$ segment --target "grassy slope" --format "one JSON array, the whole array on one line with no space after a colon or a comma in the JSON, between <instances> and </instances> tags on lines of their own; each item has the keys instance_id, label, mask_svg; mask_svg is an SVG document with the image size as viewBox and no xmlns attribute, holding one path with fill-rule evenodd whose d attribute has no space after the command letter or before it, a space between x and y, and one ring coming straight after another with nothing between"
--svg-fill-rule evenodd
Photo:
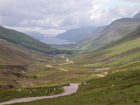
<instances>
[{"instance_id":1,"label":"grassy slope","mask_svg":"<svg viewBox=\"0 0 140 105\"><path fill-rule=\"evenodd\" d=\"M15 44L13 44L3 40L0 40L0 49L1 47L0 54L0 65L9 65L7 64L11 65L9 64L13 65L11 64L16 65L28 65L32 62L39 60L41 58L43 58L43 54L30 50L27 49L23 47L19 46Z\"/></svg>"}]
</instances>

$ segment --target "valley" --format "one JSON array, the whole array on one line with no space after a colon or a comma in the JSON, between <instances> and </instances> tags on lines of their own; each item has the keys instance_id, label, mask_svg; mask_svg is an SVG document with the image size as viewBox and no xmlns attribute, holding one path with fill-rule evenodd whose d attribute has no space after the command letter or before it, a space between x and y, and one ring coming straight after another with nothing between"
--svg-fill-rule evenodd
<instances>
[{"instance_id":1,"label":"valley","mask_svg":"<svg viewBox=\"0 0 140 105\"><path fill-rule=\"evenodd\" d=\"M140 17L138 12L134 17L130 18L124 18L113 21L112 23L106 26L97 28L96 29L92 27L85 29L72 30L60 35L59 37L66 39L70 41L75 37L76 44L71 48L65 46L64 48L61 46L57 48L39 41L38 40L23 33L13 30L5 28L1 26L0 29L0 105L5 105L1 103L16 105L139 105L140 103ZM76 39L82 34L88 34L86 38L82 37L80 39ZM76 36L69 36L70 33L78 35ZM20 103L15 103L19 101Z\"/></svg>"}]
</instances>

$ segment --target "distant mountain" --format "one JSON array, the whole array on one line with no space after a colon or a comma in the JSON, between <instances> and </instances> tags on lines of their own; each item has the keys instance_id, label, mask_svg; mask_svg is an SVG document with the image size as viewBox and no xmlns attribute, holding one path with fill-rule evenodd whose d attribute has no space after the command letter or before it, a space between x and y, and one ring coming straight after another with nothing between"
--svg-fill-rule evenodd
<instances>
[{"instance_id":1,"label":"distant mountain","mask_svg":"<svg viewBox=\"0 0 140 105\"><path fill-rule=\"evenodd\" d=\"M51 36L53 37L48 37L44 35L37 32L32 32L34 31L30 32L26 32L27 34L35 38L36 39L41 40L39 41L49 44L64 45L71 44L74 43L67 40L62 39L55 37Z\"/></svg>"},{"instance_id":2,"label":"distant mountain","mask_svg":"<svg viewBox=\"0 0 140 105\"><path fill-rule=\"evenodd\" d=\"M5 28L1 26L0 27L0 39L2 39L15 44L22 46L29 49L44 53L49 54L53 54L64 53L66 52L67 54L67 51L58 50L54 48L53 48L46 44L30 36L20 32L10 29Z\"/></svg>"},{"instance_id":3,"label":"distant mountain","mask_svg":"<svg viewBox=\"0 0 140 105\"><path fill-rule=\"evenodd\" d=\"M91 49L95 49L100 48L107 45L115 42L121 39L126 36L130 33L137 29L137 28L140 24L140 17L139 19L138 14L137 14L132 18L124 18L113 21L110 25L105 26L104 29L102 29L98 31L98 36L97 34L95 35L99 37L95 38L91 38L91 39L86 41L81 44L80 43L78 47L83 50ZM94 34L93 35L94 37Z\"/></svg>"},{"instance_id":4,"label":"distant mountain","mask_svg":"<svg viewBox=\"0 0 140 105\"><path fill-rule=\"evenodd\" d=\"M85 28L81 28L77 29L69 30L63 33L58 35L57 38L64 39L65 40L69 40L67 41L78 43L83 41L86 40L90 39L90 38L93 34L92 33L97 29L94 27L89 27Z\"/></svg>"},{"instance_id":5,"label":"distant mountain","mask_svg":"<svg viewBox=\"0 0 140 105\"><path fill-rule=\"evenodd\" d=\"M35 39L42 40L46 37L38 32L34 31L29 31L31 32L26 32L26 34L35 38Z\"/></svg>"}]
</instances>

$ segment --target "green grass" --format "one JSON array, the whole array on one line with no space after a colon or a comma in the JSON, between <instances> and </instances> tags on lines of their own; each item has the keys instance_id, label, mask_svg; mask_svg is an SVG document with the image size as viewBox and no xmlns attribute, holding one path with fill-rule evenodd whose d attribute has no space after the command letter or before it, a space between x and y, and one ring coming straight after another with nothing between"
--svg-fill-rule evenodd
<instances>
[{"instance_id":1,"label":"green grass","mask_svg":"<svg viewBox=\"0 0 140 105\"><path fill-rule=\"evenodd\" d=\"M120 66L121 64L122 63L128 61L127 63L123 64L124 65L128 63L128 65L133 62L136 62L134 61L130 61L133 59L140 57L140 52L136 52L138 53L134 53L123 57L117 59L111 62L107 63L100 62L102 63L97 64L93 65L95 64L89 65L86 66L89 67L87 66L91 67L95 67L108 66L117 66L115 65Z\"/></svg>"},{"instance_id":2,"label":"green grass","mask_svg":"<svg viewBox=\"0 0 140 105\"><path fill-rule=\"evenodd\" d=\"M108 52L110 52L105 55L107 56L111 56L123 53L124 52L128 51L135 48L140 47L140 38L137 38L133 40L127 41L123 43L118 44L106 50Z\"/></svg>"},{"instance_id":3,"label":"green grass","mask_svg":"<svg viewBox=\"0 0 140 105\"><path fill-rule=\"evenodd\" d=\"M46 96L54 94L59 94L63 92L63 89L61 87L55 86L57 87L42 87L38 88L40 87L36 88L21 88L7 89L0 89L0 102L1 102L14 99L26 97L30 97L41 96ZM55 92L54 89L54 88L56 88Z\"/></svg>"},{"instance_id":4,"label":"green grass","mask_svg":"<svg viewBox=\"0 0 140 105\"><path fill-rule=\"evenodd\" d=\"M49 64L51 66L46 66L47 64L38 64L34 67L29 68L29 69L25 74L33 80L29 81L26 79L21 79L19 83L23 86L29 86L31 84L35 84L33 85L38 87L47 86L51 86L58 85L59 82L61 82L61 84L65 84L73 82L80 82L84 81L88 78L91 77L94 72L94 71L91 70L86 68L81 67L81 65L73 64L60 65L58 64ZM35 79L31 78L33 77L34 74L37 78ZM65 69L69 71L64 71L60 69Z\"/></svg>"},{"instance_id":5,"label":"green grass","mask_svg":"<svg viewBox=\"0 0 140 105\"><path fill-rule=\"evenodd\" d=\"M133 54L120 58L119 58L114 61L105 65L110 66L111 66L119 64L122 62L124 62L130 60L134 58L140 57L140 52L138 52Z\"/></svg>"},{"instance_id":6,"label":"green grass","mask_svg":"<svg viewBox=\"0 0 140 105\"><path fill-rule=\"evenodd\" d=\"M107 45L101 48L95 50L91 49L91 50L80 53L77 54L72 58L77 62L89 64L90 63L95 63L93 62L97 63L98 61L102 61L103 59L111 57L115 55L118 55L122 53L126 52L135 48L136 48L140 47L140 38L137 36L139 36L139 28L133 32L129 35L128 35L122 39L117 41L117 42ZM133 35L136 36L138 37L134 37L133 37ZM129 37L131 38L128 38Z\"/></svg>"},{"instance_id":7,"label":"green grass","mask_svg":"<svg viewBox=\"0 0 140 105\"><path fill-rule=\"evenodd\" d=\"M104 47L96 50L80 53L79 53L74 56L73 55L73 60L78 63L82 65L83 65L83 67L87 68L104 67L113 66L117 66L123 62L128 61L126 60L130 60L130 63L133 58L138 58L140 55L140 53L138 52L134 53L130 55L130 54L120 57L119 57L114 60L110 62L107 62L103 60L105 59L109 59L114 56L118 55L118 56L125 52L130 51L136 48L139 48L140 46L140 38L133 38L135 39L128 40L126 41L125 39L117 42L114 44L107 46Z\"/></svg>"},{"instance_id":8,"label":"green grass","mask_svg":"<svg viewBox=\"0 0 140 105\"><path fill-rule=\"evenodd\" d=\"M132 69L125 71L121 72L117 72L109 75L103 78L98 78L90 80L87 82L87 86L81 85L77 93L69 96L56 98L52 99L47 99L36 101L26 103L14 104L12 105L139 105L140 103L140 71L139 69L135 70L130 70Z\"/></svg>"}]
</instances>

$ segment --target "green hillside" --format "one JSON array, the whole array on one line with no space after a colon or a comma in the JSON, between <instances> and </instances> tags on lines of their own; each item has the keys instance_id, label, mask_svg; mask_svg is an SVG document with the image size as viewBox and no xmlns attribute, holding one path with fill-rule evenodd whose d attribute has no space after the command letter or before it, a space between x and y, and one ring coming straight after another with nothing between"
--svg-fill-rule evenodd
<instances>
[{"instance_id":1,"label":"green hillside","mask_svg":"<svg viewBox=\"0 0 140 105\"><path fill-rule=\"evenodd\" d=\"M35 64L33 63L38 62L44 59L47 60L48 58L47 54L46 56L38 52L31 50L28 49L20 46L16 44L11 43L1 39L0 42L0 88L10 88L17 87L21 86L16 82L20 79L27 78L23 72L27 71L29 66L32 64Z\"/></svg>"},{"instance_id":2,"label":"green hillside","mask_svg":"<svg viewBox=\"0 0 140 105\"><path fill-rule=\"evenodd\" d=\"M0 26L0 39L3 39L9 41L9 42L17 44L27 48L33 50L48 54L55 54L67 52L67 51L58 50L54 48L50 47L50 46L35 39L23 33L13 30L5 28Z\"/></svg>"},{"instance_id":3,"label":"green hillside","mask_svg":"<svg viewBox=\"0 0 140 105\"><path fill-rule=\"evenodd\" d=\"M1 47L0 52L0 65L28 65L32 62L34 62L40 59L41 59L41 56L43 59L43 55L41 53L31 50L28 49L20 46L16 44L11 43L4 40L0 40L0 49Z\"/></svg>"},{"instance_id":4,"label":"green hillside","mask_svg":"<svg viewBox=\"0 0 140 105\"><path fill-rule=\"evenodd\" d=\"M84 63L86 67L98 68L99 67L109 67L121 65L123 64L123 66L128 63L135 63L135 61L139 60L140 54L140 27L138 27L135 31L129 34L125 37L122 39L112 44L106 46L99 49L83 53L79 54L78 54L74 57L75 61L79 62ZM83 59L85 60L82 60Z\"/></svg>"}]
</instances>

